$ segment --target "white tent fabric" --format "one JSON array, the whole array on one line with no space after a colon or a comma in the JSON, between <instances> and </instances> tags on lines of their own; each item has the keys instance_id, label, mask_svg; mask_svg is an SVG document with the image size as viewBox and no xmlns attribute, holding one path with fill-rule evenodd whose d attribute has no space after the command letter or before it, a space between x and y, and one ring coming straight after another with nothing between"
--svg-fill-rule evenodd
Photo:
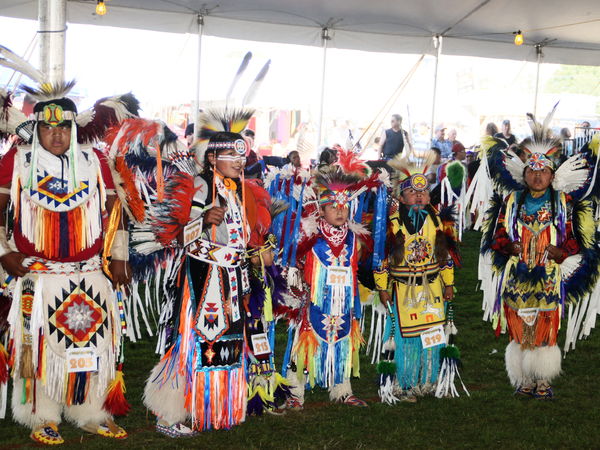
<instances>
[{"instance_id":1,"label":"white tent fabric","mask_svg":"<svg viewBox=\"0 0 600 450\"><path fill-rule=\"evenodd\" d=\"M94 15L95 1L74 1L68 0L68 22L182 33L196 33L198 13L204 16L203 34L229 38L321 46L321 28L329 27L331 39L327 47L398 53L435 53L431 38L437 34L443 35L443 54L475 56L536 61L535 44L543 42L543 62L585 65L600 65L600 0L594 0L461 0L326 0L107 0L108 13L101 17ZM37 19L37 0L0 0L0 16ZM513 44L513 32L520 29L525 34L525 45L518 47Z\"/></svg>"}]
</instances>

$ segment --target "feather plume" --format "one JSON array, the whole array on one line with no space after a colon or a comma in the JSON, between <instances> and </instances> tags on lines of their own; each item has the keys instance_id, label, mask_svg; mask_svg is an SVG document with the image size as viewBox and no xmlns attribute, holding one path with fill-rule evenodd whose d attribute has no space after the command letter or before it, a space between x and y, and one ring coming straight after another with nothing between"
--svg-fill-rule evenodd
<instances>
[{"instance_id":1,"label":"feather plume","mask_svg":"<svg viewBox=\"0 0 600 450\"><path fill-rule=\"evenodd\" d=\"M338 160L336 164L342 168L344 172L354 174L361 176L369 176L371 173L371 169L364 161L360 160L354 152L350 150L344 149L338 146L333 147L337 152Z\"/></svg>"},{"instance_id":2,"label":"feather plume","mask_svg":"<svg viewBox=\"0 0 600 450\"><path fill-rule=\"evenodd\" d=\"M201 114L199 138L194 144L191 150L195 155L197 162L202 165L204 161L204 155L210 138L219 132L241 133L246 127L255 110L242 108L242 109L223 110L219 109L209 110Z\"/></svg>"},{"instance_id":3,"label":"feather plume","mask_svg":"<svg viewBox=\"0 0 600 450\"><path fill-rule=\"evenodd\" d=\"M246 127L248 122L254 113L255 109L235 109L231 110L210 110L203 114L201 121L200 140L207 140L218 132L222 132L241 133Z\"/></svg>"},{"instance_id":4,"label":"feather plume","mask_svg":"<svg viewBox=\"0 0 600 450\"><path fill-rule=\"evenodd\" d=\"M78 142L85 143L103 140L107 130L123 121L124 119L136 117L139 112L139 101L130 93L123 95L100 99L95 103L93 107L77 115L76 121L78 126Z\"/></svg>"},{"instance_id":5,"label":"feather plume","mask_svg":"<svg viewBox=\"0 0 600 450\"><path fill-rule=\"evenodd\" d=\"M250 104L256 95L269 70L271 61L268 60L257 75L255 79L250 86L247 92L242 101L242 105Z\"/></svg>"},{"instance_id":6,"label":"feather plume","mask_svg":"<svg viewBox=\"0 0 600 450\"><path fill-rule=\"evenodd\" d=\"M413 154L406 155L400 154L398 155L387 163L394 171L392 175L392 180L395 188L398 188L401 182L415 174L426 174L437 158L437 154L433 151L427 151L423 156L419 157Z\"/></svg>"},{"instance_id":7,"label":"feather plume","mask_svg":"<svg viewBox=\"0 0 600 450\"><path fill-rule=\"evenodd\" d=\"M547 156L551 156L560 148L559 146L561 142L559 137L553 137L549 128L550 124L558 105L558 101L547 115L542 124L541 125L531 113L527 113L528 123L532 131L531 144L527 145L526 150L532 153L541 153Z\"/></svg>"},{"instance_id":8,"label":"feather plume","mask_svg":"<svg viewBox=\"0 0 600 450\"><path fill-rule=\"evenodd\" d=\"M0 88L0 140L2 140L13 134L16 134L17 128L18 126L27 121L27 117L17 108L12 105L12 93Z\"/></svg>"},{"instance_id":9,"label":"feather plume","mask_svg":"<svg viewBox=\"0 0 600 450\"><path fill-rule=\"evenodd\" d=\"M246 70L252 57L252 54L249 50L245 55L233 79L226 96L226 105L228 105L231 96L236 86L243 74Z\"/></svg>"},{"instance_id":10,"label":"feather plume","mask_svg":"<svg viewBox=\"0 0 600 450\"><path fill-rule=\"evenodd\" d=\"M270 207L270 214L272 218L274 218L280 214L286 211L289 207L289 203L283 200L273 200Z\"/></svg>"},{"instance_id":11,"label":"feather plume","mask_svg":"<svg viewBox=\"0 0 600 450\"><path fill-rule=\"evenodd\" d=\"M44 74L23 58L5 47L0 45L0 56L4 57L0 59L0 64L8 68L12 69L25 75L35 82L41 84L43 83L45 78Z\"/></svg>"},{"instance_id":12,"label":"feather plume","mask_svg":"<svg viewBox=\"0 0 600 450\"><path fill-rule=\"evenodd\" d=\"M52 83L42 83L38 88L22 85L21 88L39 102L48 101L65 97L72 89L76 83L75 79L74 80L67 81Z\"/></svg>"}]
</instances>

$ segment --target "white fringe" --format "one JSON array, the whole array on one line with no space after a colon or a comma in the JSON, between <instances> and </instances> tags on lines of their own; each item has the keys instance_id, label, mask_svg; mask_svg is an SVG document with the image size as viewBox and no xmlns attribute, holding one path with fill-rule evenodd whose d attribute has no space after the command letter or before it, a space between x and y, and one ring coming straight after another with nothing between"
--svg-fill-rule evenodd
<instances>
[{"instance_id":1,"label":"white fringe","mask_svg":"<svg viewBox=\"0 0 600 450\"><path fill-rule=\"evenodd\" d=\"M394 394L394 383L391 376L387 376L384 384L379 386L378 393L382 403L385 403L389 405L393 405L401 400Z\"/></svg>"}]
</instances>

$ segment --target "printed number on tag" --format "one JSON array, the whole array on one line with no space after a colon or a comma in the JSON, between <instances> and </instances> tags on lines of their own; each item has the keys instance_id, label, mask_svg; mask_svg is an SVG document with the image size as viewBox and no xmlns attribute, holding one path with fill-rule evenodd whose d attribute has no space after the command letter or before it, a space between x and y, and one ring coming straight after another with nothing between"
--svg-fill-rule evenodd
<instances>
[{"instance_id":1,"label":"printed number on tag","mask_svg":"<svg viewBox=\"0 0 600 450\"><path fill-rule=\"evenodd\" d=\"M344 286L348 287L352 286L351 267L327 267L327 285L334 286Z\"/></svg>"},{"instance_id":2,"label":"printed number on tag","mask_svg":"<svg viewBox=\"0 0 600 450\"><path fill-rule=\"evenodd\" d=\"M255 356L260 356L270 354L271 350L268 338L266 333L259 333L261 334L252 335L251 337Z\"/></svg>"},{"instance_id":3,"label":"printed number on tag","mask_svg":"<svg viewBox=\"0 0 600 450\"><path fill-rule=\"evenodd\" d=\"M81 349L67 349L66 353L68 368L68 373L98 371L98 360L95 349L91 348L83 348Z\"/></svg>"},{"instance_id":4,"label":"printed number on tag","mask_svg":"<svg viewBox=\"0 0 600 450\"><path fill-rule=\"evenodd\" d=\"M439 325L428 330L422 333L421 336L422 346L424 349L440 345L445 343L445 336L443 326Z\"/></svg>"},{"instance_id":5,"label":"printed number on tag","mask_svg":"<svg viewBox=\"0 0 600 450\"><path fill-rule=\"evenodd\" d=\"M193 242L201 237L202 229L202 217L200 217L187 224L184 228L184 246L187 246Z\"/></svg>"}]
</instances>

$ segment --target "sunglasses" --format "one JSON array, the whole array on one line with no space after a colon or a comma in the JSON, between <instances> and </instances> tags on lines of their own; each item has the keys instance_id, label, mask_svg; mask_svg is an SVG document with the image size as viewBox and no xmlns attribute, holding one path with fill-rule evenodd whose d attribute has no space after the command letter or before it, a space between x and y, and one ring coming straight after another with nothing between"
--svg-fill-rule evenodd
<instances>
[{"instance_id":1,"label":"sunglasses","mask_svg":"<svg viewBox=\"0 0 600 450\"><path fill-rule=\"evenodd\" d=\"M232 162L236 162L241 161L239 162L244 162L246 161L246 157L245 156L233 155L218 155L216 160L223 161Z\"/></svg>"}]
</instances>

